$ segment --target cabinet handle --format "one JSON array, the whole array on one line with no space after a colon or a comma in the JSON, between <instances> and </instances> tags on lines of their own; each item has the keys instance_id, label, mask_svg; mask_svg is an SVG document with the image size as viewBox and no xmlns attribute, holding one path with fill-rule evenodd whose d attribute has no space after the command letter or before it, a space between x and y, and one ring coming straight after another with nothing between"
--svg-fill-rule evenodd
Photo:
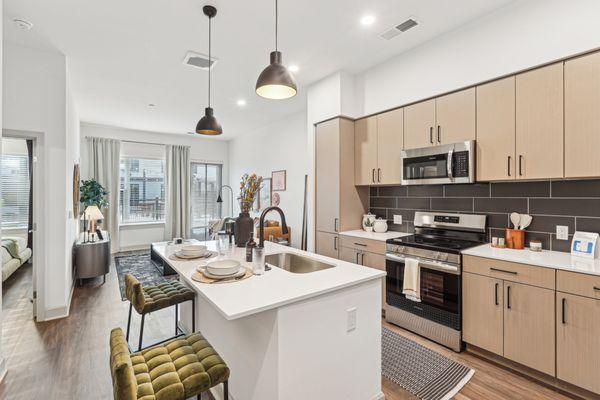
<instances>
[{"instance_id":1,"label":"cabinet handle","mask_svg":"<svg viewBox=\"0 0 600 400\"><path fill-rule=\"evenodd\" d=\"M495 268L491 267L490 270L493 271L497 272L506 273L514 275L517 275L518 273L514 271L511 271L500 269Z\"/></svg>"},{"instance_id":2,"label":"cabinet handle","mask_svg":"<svg viewBox=\"0 0 600 400\"><path fill-rule=\"evenodd\" d=\"M377 170L377 180L380 184L381 180L380 176L381 174L381 170L379 167Z\"/></svg>"},{"instance_id":3,"label":"cabinet handle","mask_svg":"<svg viewBox=\"0 0 600 400\"><path fill-rule=\"evenodd\" d=\"M337 232L338 232L338 218L334 218L334 231Z\"/></svg>"},{"instance_id":4,"label":"cabinet handle","mask_svg":"<svg viewBox=\"0 0 600 400\"><path fill-rule=\"evenodd\" d=\"M334 250L338 250L337 243L338 237L336 236L334 236Z\"/></svg>"},{"instance_id":5,"label":"cabinet handle","mask_svg":"<svg viewBox=\"0 0 600 400\"><path fill-rule=\"evenodd\" d=\"M521 155L519 155L519 175L521 176L523 175L522 170L522 162L523 156Z\"/></svg>"},{"instance_id":6,"label":"cabinet handle","mask_svg":"<svg viewBox=\"0 0 600 400\"><path fill-rule=\"evenodd\" d=\"M367 244L359 243L355 243L357 242L353 243L358 246L367 247Z\"/></svg>"},{"instance_id":7,"label":"cabinet handle","mask_svg":"<svg viewBox=\"0 0 600 400\"><path fill-rule=\"evenodd\" d=\"M433 141L433 127L430 127L430 142L431 144L435 143Z\"/></svg>"},{"instance_id":8,"label":"cabinet handle","mask_svg":"<svg viewBox=\"0 0 600 400\"><path fill-rule=\"evenodd\" d=\"M511 287L509 286L507 286L507 309L511 309L510 295L510 291Z\"/></svg>"},{"instance_id":9,"label":"cabinet handle","mask_svg":"<svg viewBox=\"0 0 600 400\"><path fill-rule=\"evenodd\" d=\"M357 252L356 255L356 264L359 264L358 257L359 259L360 252Z\"/></svg>"},{"instance_id":10,"label":"cabinet handle","mask_svg":"<svg viewBox=\"0 0 600 400\"><path fill-rule=\"evenodd\" d=\"M595 291L600 291L600 287L598 287L594 286L593 289Z\"/></svg>"},{"instance_id":11,"label":"cabinet handle","mask_svg":"<svg viewBox=\"0 0 600 400\"><path fill-rule=\"evenodd\" d=\"M365 265L364 259L365 255L364 253L361 253L361 265L365 266L363 265Z\"/></svg>"},{"instance_id":12,"label":"cabinet handle","mask_svg":"<svg viewBox=\"0 0 600 400\"><path fill-rule=\"evenodd\" d=\"M509 154L507 162L507 166L508 176L511 176L511 157Z\"/></svg>"},{"instance_id":13,"label":"cabinet handle","mask_svg":"<svg viewBox=\"0 0 600 400\"><path fill-rule=\"evenodd\" d=\"M562 298L561 304L562 302L562 308L561 312L562 316L562 324L565 325L566 323L566 298Z\"/></svg>"},{"instance_id":14,"label":"cabinet handle","mask_svg":"<svg viewBox=\"0 0 600 400\"><path fill-rule=\"evenodd\" d=\"M372 171L372 182L375 183L375 168L373 168Z\"/></svg>"},{"instance_id":15,"label":"cabinet handle","mask_svg":"<svg viewBox=\"0 0 600 400\"><path fill-rule=\"evenodd\" d=\"M499 298L498 294L499 284L497 283L495 283L495 305L498 306L499 304Z\"/></svg>"},{"instance_id":16,"label":"cabinet handle","mask_svg":"<svg viewBox=\"0 0 600 400\"><path fill-rule=\"evenodd\" d=\"M441 127L439 124L437 127L437 139L438 143L441 143Z\"/></svg>"}]
</instances>

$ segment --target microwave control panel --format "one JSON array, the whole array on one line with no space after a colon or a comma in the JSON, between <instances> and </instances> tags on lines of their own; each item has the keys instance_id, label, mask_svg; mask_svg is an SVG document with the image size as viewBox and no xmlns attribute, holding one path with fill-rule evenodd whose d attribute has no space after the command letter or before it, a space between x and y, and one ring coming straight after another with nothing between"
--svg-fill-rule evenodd
<instances>
[{"instance_id":1,"label":"microwave control panel","mask_svg":"<svg viewBox=\"0 0 600 400\"><path fill-rule=\"evenodd\" d=\"M469 177L469 151L461 151L453 153L453 176L458 178L459 177Z\"/></svg>"}]
</instances>

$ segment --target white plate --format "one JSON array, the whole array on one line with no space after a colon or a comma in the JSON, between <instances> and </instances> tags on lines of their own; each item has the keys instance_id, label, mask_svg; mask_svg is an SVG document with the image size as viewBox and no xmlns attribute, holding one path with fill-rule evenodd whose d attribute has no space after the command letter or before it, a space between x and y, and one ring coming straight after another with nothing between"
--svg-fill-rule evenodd
<instances>
[{"instance_id":1,"label":"white plate","mask_svg":"<svg viewBox=\"0 0 600 400\"><path fill-rule=\"evenodd\" d=\"M207 251L207 247L202 245L186 245L181 248L180 251L182 254L191 255L202 254L206 252Z\"/></svg>"},{"instance_id":2,"label":"white plate","mask_svg":"<svg viewBox=\"0 0 600 400\"><path fill-rule=\"evenodd\" d=\"M179 258L186 259L206 258L209 254L212 254L208 251L203 253L197 254L192 254L194 255L189 254L185 254L180 251L179 251L175 253L175 256Z\"/></svg>"},{"instance_id":3,"label":"white plate","mask_svg":"<svg viewBox=\"0 0 600 400\"><path fill-rule=\"evenodd\" d=\"M240 262L236 260L230 259L223 260L219 260L210 262L206 265L206 271L213 275L222 276L226 276L231 275L239 271L240 266Z\"/></svg>"},{"instance_id":4,"label":"white plate","mask_svg":"<svg viewBox=\"0 0 600 400\"><path fill-rule=\"evenodd\" d=\"M240 266L238 271L232 274L224 276L222 275L216 275L212 274L205 269L203 267L202 269L198 268L199 272L206 276L207 278L220 280L222 279L237 278L243 276L246 272L246 268Z\"/></svg>"}]
</instances>

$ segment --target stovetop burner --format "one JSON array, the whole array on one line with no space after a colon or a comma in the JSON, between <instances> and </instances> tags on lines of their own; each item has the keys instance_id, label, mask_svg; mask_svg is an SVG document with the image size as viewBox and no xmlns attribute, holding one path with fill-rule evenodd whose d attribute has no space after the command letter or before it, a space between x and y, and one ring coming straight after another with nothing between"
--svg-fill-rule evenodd
<instances>
[{"instance_id":1,"label":"stovetop burner","mask_svg":"<svg viewBox=\"0 0 600 400\"><path fill-rule=\"evenodd\" d=\"M468 248L482 244L482 242L474 241L470 241L453 238L448 238L426 235L415 234L413 235L388 240L387 243L398 245L402 245L447 252L457 253Z\"/></svg>"}]
</instances>

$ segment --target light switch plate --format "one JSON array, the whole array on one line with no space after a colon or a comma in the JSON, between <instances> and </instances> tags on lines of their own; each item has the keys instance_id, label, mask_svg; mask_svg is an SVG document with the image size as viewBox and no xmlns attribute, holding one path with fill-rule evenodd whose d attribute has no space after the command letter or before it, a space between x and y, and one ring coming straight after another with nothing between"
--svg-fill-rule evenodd
<instances>
[{"instance_id":1,"label":"light switch plate","mask_svg":"<svg viewBox=\"0 0 600 400\"><path fill-rule=\"evenodd\" d=\"M568 226L564 226L558 225L556 227L556 235L558 240L568 240L569 230Z\"/></svg>"},{"instance_id":2,"label":"light switch plate","mask_svg":"<svg viewBox=\"0 0 600 400\"><path fill-rule=\"evenodd\" d=\"M357 316L356 314L357 310L354 306L353 308L347 309L347 332L350 332L355 330L357 321L356 320Z\"/></svg>"},{"instance_id":3,"label":"light switch plate","mask_svg":"<svg viewBox=\"0 0 600 400\"><path fill-rule=\"evenodd\" d=\"M400 224L398 225L402 224L402 215L393 215L393 223L396 224Z\"/></svg>"}]
</instances>

